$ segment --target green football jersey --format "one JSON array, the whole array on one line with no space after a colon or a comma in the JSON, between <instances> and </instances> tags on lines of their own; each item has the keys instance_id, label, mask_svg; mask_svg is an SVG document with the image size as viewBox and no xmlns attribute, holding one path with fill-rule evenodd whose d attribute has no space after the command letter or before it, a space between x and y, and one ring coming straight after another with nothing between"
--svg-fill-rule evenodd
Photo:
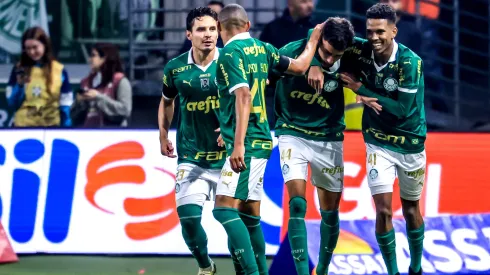
<instances>
[{"instance_id":1,"label":"green football jersey","mask_svg":"<svg viewBox=\"0 0 490 275\"><path fill-rule=\"evenodd\" d=\"M217 93L216 74L217 66L216 61L219 56L219 51L217 50L213 61L205 67L193 63L192 50L169 61L164 69L163 84L163 89L162 93L165 98L174 98L178 95L179 101L180 113L177 132L177 145L178 163L192 163L206 169L221 169L226 158L226 150L217 145L218 133L213 131L219 127L217 113L220 106Z\"/></svg>"},{"instance_id":2,"label":"green football jersey","mask_svg":"<svg viewBox=\"0 0 490 275\"><path fill-rule=\"evenodd\" d=\"M234 91L241 87L249 87L251 95L251 108L249 121L245 139L245 156L260 158L269 158L273 147L271 134L267 119L265 100L265 91L269 68L274 69L279 63L279 53L277 49L271 45L251 37L249 33L241 33L231 38L222 50L218 62L219 68L217 74L217 79L219 90L220 112L220 123L221 133L226 145L227 150L230 156L233 150L236 125L235 100Z\"/></svg>"},{"instance_id":3,"label":"green football jersey","mask_svg":"<svg viewBox=\"0 0 490 275\"><path fill-rule=\"evenodd\" d=\"M377 98L379 103L383 108L379 116L370 108L364 108L362 122L363 134L365 142L397 152L406 154L423 152L427 129L424 105L424 86L423 63L420 57L404 45L395 42L393 52L387 64L381 67L376 64L371 46L367 40L356 38L354 45L343 57L343 62L348 60L347 69L362 82L363 86L359 89L358 94L364 96Z\"/></svg>"},{"instance_id":4,"label":"green football jersey","mask_svg":"<svg viewBox=\"0 0 490 275\"><path fill-rule=\"evenodd\" d=\"M343 88L340 82L339 75L339 70L342 65L340 60L331 67L329 71L324 71L324 76L325 84L322 92L319 96L315 90L309 85L306 76L284 76L276 83L275 102L275 112L276 116L275 133L276 136L285 135L291 135L311 140L330 141L342 141L345 127L344 118L344 101ZM280 54L291 58L295 58L301 54L306 46L307 40L303 39L288 44L280 49ZM312 65L316 65L313 60Z\"/></svg>"}]
</instances>

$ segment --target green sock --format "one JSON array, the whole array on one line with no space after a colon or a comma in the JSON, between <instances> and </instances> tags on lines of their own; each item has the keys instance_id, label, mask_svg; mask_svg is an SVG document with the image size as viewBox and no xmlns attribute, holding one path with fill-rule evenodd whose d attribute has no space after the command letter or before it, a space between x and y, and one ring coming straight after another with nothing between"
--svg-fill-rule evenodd
<instances>
[{"instance_id":1,"label":"green sock","mask_svg":"<svg viewBox=\"0 0 490 275\"><path fill-rule=\"evenodd\" d=\"M304 219L306 212L306 200L301 197L293 197L289 203L290 216L288 224L288 236L296 269L298 275L309 275L309 262L307 244L307 236L306 227Z\"/></svg>"},{"instance_id":2,"label":"green sock","mask_svg":"<svg viewBox=\"0 0 490 275\"><path fill-rule=\"evenodd\" d=\"M399 272L397 267L396 250L395 232L393 228L392 230L386 233L380 234L376 233L376 238L381 251L382 256L384 260L389 275L393 275Z\"/></svg>"},{"instance_id":3,"label":"green sock","mask_svg":"<svg viewBox=\"0 0 490 275\"><path fill-rule=\"evenodd\" d=\"M216 207L213 211L213 215L217 221L222 224L227 234L233 248L233 252L239 261L246 275L259 275L257 266L248 231L244 223L240 218L236 209L223 207Z\"/></svg>"},{"instance_id":4,"label":"green sock","mask_svg":"<svg viewBox=\"0 0 490 275\"><path fill-rule=\"evenodd\" d=\"M410 265L411 269L416 273L420 271L423 251L423 245L425 225L424 226L424 222L418 229L409 230L407 226L407 233L411 260Z\"/></svg>"},{"instance_id":5,"label":"green sock","mask_svg":"<svg viewBox=\"0 0 490 275\"><path fill-rule=\"evenodd\" d=\"M248 215L243 213L239 213L239 215L246 226L250 235L251 242L253 249L255 253L256 261L258 266L258 270L260 275L268 275L268 269L265 252L265 241L263 233L260 222L260 217Z\"/></svg>"},{"instance_id":6,"label":"green sock","mask_svg":"<svg viewBox=\"0 0 490 275\"><path fill-rule=\"evenodd\" d=\"M316 275L321 275L328 274L328 268L335 248L338 240L340 231L339 222L339 214L338 210L330 211L321 210L321 214L322 220L320 228L321 236L320 248L319 255L318 264L316 270Z\"/></svg>"},{"instance_id":7,"label":"green sock","mask_svg":"<svg viewBox=\"0 0 490 275\"><path fill-rule=\"evenodd\" d=\"M233 246L232 247L229 237L228 240L228 249L229 249L232 260L234 267L236 275L243 275L245 274L243 269L241 266L239 261L235 255L233 251L234 251Z\"/></svg>"},{"instance_id":8,"label":"green sock","mask_svg":"<svg viewBox=\"0 0 490 275\"><path fill-rule=\"evenodd\" d=\"M211 266L210 259L208 254L207 245L207 236L201 224L202 207L198 205L194 204L187 204L178 207L177 209L178 215L180 219L180 223L182 228L182 232L184 240L192 254L197 261L200 268L206 268Z\"/></svg>"}]
</instances>

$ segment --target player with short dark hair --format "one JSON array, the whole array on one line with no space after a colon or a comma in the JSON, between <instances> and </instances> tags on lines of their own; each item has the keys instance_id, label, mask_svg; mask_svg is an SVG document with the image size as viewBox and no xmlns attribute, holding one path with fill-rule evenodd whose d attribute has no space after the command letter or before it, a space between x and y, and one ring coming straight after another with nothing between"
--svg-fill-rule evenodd
<instances>
[{"instance_id":1,"label":"player with short dark hair","mask_svg":"<svg viewBox=\"0 0 490 275\"><path fill-rule=\"evenodd\" d=\"M322 38L312 65L321 64L322 72L325 83L321 88L312 89L304 76L283 77L276 83L275 102L275 111L277 119L275 127L275 134L278 138L283 177L289 193L289 204L290 218L288 224L288 236L296 269L298 275L309 275L309 261L305 219L307 203L305 197L309 163L311 173L310 177L313 185L317 187L322 219L319 257L316 273L320 275L328 274L328 267L339 236L339 204L343 188L344 168L343 158L344 105L343 87L340 83L340 73L343 65L341 58L346 50L352 45L354 37L354 29L351 23L345 18L333 17L327 19L324 26ZM302 39L288 44L280 49L280 54L294 57L302 52L308 39Z\"/></svg>"},{"instance_id":2,"label":"player with short dark hair","mask_svg":"<svg viewBox=\"0 0 490 275\"><path fill-rule=\"evenodd\" d=\"M260 223L260 202L263 191L263 178L267 161L272 151L273 145L267 118L264 92L270 69L297 74L304 74L309 66L320 38L322 25L318 25L313 32L303 52L295 59L281 56L276 48L269 44L253 38L249 35L250 23L246 12L239 4L226 5L219 15L218 26L225 45L218 60L217 80L219 89L220 115L220 129L228 154L228 158L223 167L217 189L215 207L213 214L216 220L222 224L227 233L234 262L238 261L245 274L269 274L265 256L265 242Z\"/></svg>"},{"instance_id":3,"label":"player with short dark hair","mask_svg":"<svg viewBox=\"0 0 490 275\"><path fill-rule=\"evenodd\" d=\"M424 234L424 222L419 207L419 203L425 179L426 156L424 143L426 139L426 123L424 105L424 79L422 59L410 49L395 41L397 31L395 10L388 5L379 3L368 9L366 17L367 40L358 39L347 55L349 73L341 74L341 78L345 85L360 96L360 101L370 108L364 108L362 124L364 140L367 148L367 160L368 182L376 209L376 237L389 274L398 274L395 247L395 234L392 222L392 196L394 180L398 176L403 214L407 224L407 233L411 259L409 274L422 274L421 264Z\"/></svg>"},{"instance_id":4,"label":"player with short dark hair","mask_svg":"<svg viewBox=\"0 0 490 275\"><path fill-rule=\"evenodd\" d=\"M198 275L212 275L216 273L216 265L209 257L207 249L207 236L201 224L202 209L205 201L213 199L217 183L227 152L216 144L218 135L215 131L219 126L217 115L219 104L217 93L216 73L217 67L216 62L219 56L219 50L216 46L218 36L217 15L212 9L202 7L191 10L188 14L186 22L187 28L186 34L192 45L191 50L169 61L164 69L162 97L160 104L158 115L160 134L161 153L165 156L174 157L174 148L167 136L174 112L174 100L178 95L180 103L180 114L177 132L177 143L178 163L175 189L177 210L182 228L183 237L189 249L198 263L199 267Z\"/></svg>"}]
</instances>

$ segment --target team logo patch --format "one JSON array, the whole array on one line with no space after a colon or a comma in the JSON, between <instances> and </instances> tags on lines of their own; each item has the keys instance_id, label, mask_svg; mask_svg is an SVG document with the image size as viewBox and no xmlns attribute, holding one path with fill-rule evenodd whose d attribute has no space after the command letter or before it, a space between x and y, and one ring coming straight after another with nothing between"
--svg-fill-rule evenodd
<instances>
[{"instance_id":1,"label":"team logo patch","mask_svg":"<svg viewBox=\"0 0 490 275\"><path fill-rule=\"evenodd\" d=\"M384 80L383 85L385 89L386 90L391 92L396 90L398 87L398 81L391 77L389 77Z\"/></svg>"},{"instance_id":2,"label":"team logo patch","mask_svg":"<svg viewBox=\"0 0 490 275\"><path fill-rule=\"evenodd\" d=\"M285 163L282 167L282 171L283 175L285 175L289 173L289 166L286 164Z\"/></svg>"},{"instance_id":3,"label":"team logo patch","mask_svg":"<svg viewBox=\"0 0 490 275\"><path fill-rule=\"evenodd\" d=\"M179 183L177 183L175 187L175 192L178 193L180 192L181 187Z\"/></svg>"},{"instance_id":4,"label":"team logo patch","mask_svg":"<svg viewBox=\"0 0 490 275\"><path fill-rule=\"evenodd\" d=\"M377 178L378 176L378 171L375 169L371 169L369 172L369 177L373 180Z\"/></svg>"},{"instance_id":5,"label":"team logo patch","mask_svg":"<svg viewBox=\"0 0 490 275\"><path fill-rule=\"evenodd\" d=\"M208 91L210 87L209 78L201 78L200 81L201 85L201 89L204 91Z\"/></svg>"},{"instance_id":6,"label":"team logo patch","mask_svg":"<svg viewBox=\"0 0 490 275\"><path fill-rule=\"evenodd\" d=\"M335 80L331 80L327 81L324 85L324 91L327 92L331 92L335 90L338 86L338 82Z\"/></svg>"}]
</instances>

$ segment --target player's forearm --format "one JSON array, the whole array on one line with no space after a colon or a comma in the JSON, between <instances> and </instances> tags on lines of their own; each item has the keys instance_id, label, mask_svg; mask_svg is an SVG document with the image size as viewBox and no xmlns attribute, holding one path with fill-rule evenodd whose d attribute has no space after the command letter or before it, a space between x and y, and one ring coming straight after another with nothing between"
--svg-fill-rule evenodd
<instances>
[{"instance_id":1,"label":"player's forearm","mask_svg":"<svg viewBox=\"0 0 490 275\"><path fill-rule=\"evenodd\" d=\"M174 104L173 100L166 100L162 97L159 107L158 116L158 121L160 133L160 137L168 137L169 128L173 118L174 110Z\"/></svg>"},{"instance_id":2,"label":"player's forearm","mask_svg":"<svg viewBox=\"0 0 490 275\"><path fill-rule=\"evenodd\" d=\"M399 92L398 101L375 93L368 89L363 85L362 85L357 92L359 95L376 98L378 99L378 103L382 106L383 110L390 113L394 115L398 118L404 118L408 116L411 104L412 104L415 98L415 93L409 93Z\"/></svg>"},{"instance_id":3,"label":"player's forearm","mask_svg":"<svg viewBox=\"0 0 490 275\"><path fill-rule=\"evenodd\" d=\"M295 59L291 59L291 62L289 67L287 71L292 74L299 75L304 75L310 66L310 64L311 64L317 48L318 42L318 40L310 39L306 45L306 46L303 52ZM320 64L318 63L313 63L316 64Z\"/></svg>"},{"instance_id":4,"label":"player's forearm","mask_svg":"<svg viewBox=\"0 0 490 275\"><path fill-rule=\"evenodd\" d=\"M234 144L235 147L244 145L245 138L248 126L251 104L251 96L248 88L244 87L236 90L235 93L236 98L235 101L236 123L235 135Z\"/></svg>"}]
</instances>

